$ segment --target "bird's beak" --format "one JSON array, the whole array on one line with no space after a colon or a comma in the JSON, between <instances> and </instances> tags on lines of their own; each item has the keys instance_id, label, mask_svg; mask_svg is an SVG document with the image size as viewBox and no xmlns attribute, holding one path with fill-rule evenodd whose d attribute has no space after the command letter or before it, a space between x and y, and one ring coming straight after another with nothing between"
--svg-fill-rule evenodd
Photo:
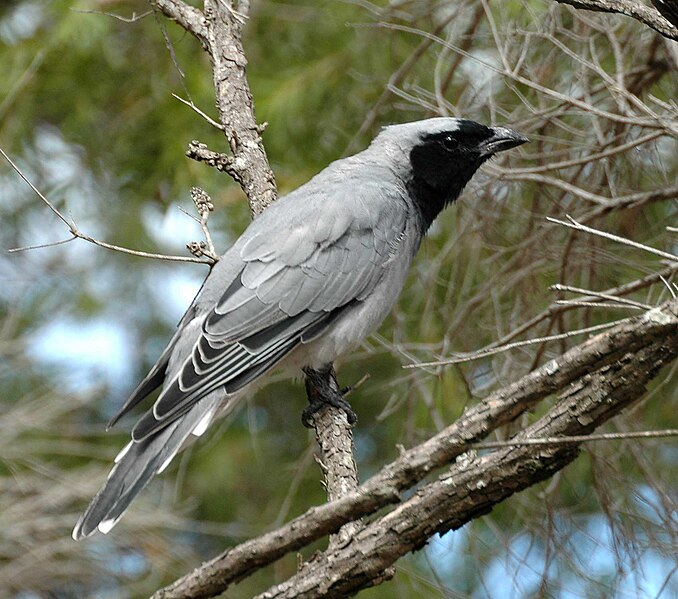
<instances>
[{"instance_id":1,"label":"bird's beak","mask_svg":"<svg viewBox=\"0 0 678 599\"><path fill-rule=\"evenodd\" d=\"M529 141L527 137L509 129L501 127L492 127L494 134L480 145L480 152L481 156L490 156L496 153L513 148Z\"/></svg>"}]
</instances>

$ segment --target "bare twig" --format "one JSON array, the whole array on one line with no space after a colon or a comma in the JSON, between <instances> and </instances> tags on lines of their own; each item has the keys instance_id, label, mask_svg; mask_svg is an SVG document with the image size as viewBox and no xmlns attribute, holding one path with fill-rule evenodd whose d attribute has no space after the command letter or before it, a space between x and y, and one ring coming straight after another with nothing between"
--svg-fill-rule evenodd
<instances>
[{"instance_id":1,"label":"bare twig","mask_svg":"<svg viewBox=\"0 0 678 599\"><path fill-rule=\"evenodd\" d=\"M71 8L72 12L84 14L91 14L107 16L126 23L134 23L152 14L152 11L146 11L140 14L136 14L134 10L131 17L124 17L118 14L104 11L94 10L87 10Z\"/></svg>"},{"instance_id":2,"label":"bare twig","mask_svg":"<svg viewBox=\"0 0 678 599\"><path fill-rule=\"evenodd\" d=\"M599 292L585 289L574 286L558 284L550 286L551 290L570 292L583 294L587 296L597 297L600 298L646 310L652 308L652 306L626 298L616 296L616 295L605 292Z\"/></svg>"},{"instance_id":3,"label":"bare twig","mask_svg":"<svg viewBox=\"0 0 678 599\"><path fill-rule=\"evenodd\" d=\"M629 309L644 310L641 307L619 303L607 303L591 301L591 302L572 300L556 300L555 303L559 305L576 307L597 308L604 308L621 309L619 308ZM545 339L545 341L549 341L549 339Z\"/></svg>"},{"instance_id":4,"label":"bare twig","mask_svg":"<svg viewBox=\"0 0 678 599\"><path fill-rule=\"evenodd\" d=\"M579 231L588 233L618 242L631 247L637 248L661 257L666 258L672 261L678 261L678 255L672 254L628 239L581 224L567 214L566 216L569 222L562 221L551 217L546 217L548 221Z\"/></svg>"},{"instance_id":5,"label":"bare twig","mask_svg":"<svg viewBox=\"0 0 678 599\"><path fill-rule=\"evenodd\" d=\"M224 131L224 126L216 121L210 117L196 106L192 101L188 101L182 98L173 92L171 95L176 99L188 106L207 121L210 125L221 131Z\"/></svg>"},{"instance_id":6,"label":"bare twig","mask_svg":"<svg viewBox=\"0 0 678 599\"><path fill-rule=\"evenodd\" d=\"M615 145L605 150L592 154L588 154L579 158L525 168L511 168L510 175L536 174L553 170L558 170L581 165L588 165L595 161L611 157L637 147L643 144L656 139L665 134L660 130L655 130L644 136L629 141L623 144Z\"/></svg>"},{"instance_id":7,"label":"bare twig","mask_svg":"<svg viewBox=\"0 0 678 599\"><path fill-rule=\"evenodd\" d=\"M468 449L491 449L515 446L538 445L554 445L573 444L603 441L613 441L631 439L654 439L678 436L678 429L665 429L661 430L638 431L619 433L607 433L584 435L519 439L504 441L486 441L479 443L471 444Z\"/></svg>"},{"instance_id":8,"label":"bare twig","mask_svg":"<svg viewBox=\"0 0 678 599\"><path fill-rule=\"evenodd\" d=\"M73 238L66 240L62 240L49 244L43 244L35 246L27 246L8 250L11 252L15 252L42 247L48 247L51 245L59 245L67 242L73 239L80 239L104 248L139 257L149 258L167 261L186 262L205 264L209 264L209 261L193 257L183 256L177 256L145 252L119 246L98 240L86 234L79 230L74 222L70 221L58 210L54 204L39 191L21 170L0 147L0 153L9 163L15 171L29 186L33 191L68 228Z\"/></svg>"},{"instance_id":9,"label":"bare twig","mask_svg":"<svg viewBox=\"0 0 678 599\"><path fill-rule=\"evenodd\" d=\"M446 359L404 365L403 368L415 368L437 366L456 364L472 361L521 347L543 343L547 341L551 341L565 339L584 334L588 334L609 328L623 321L623 320L613 322L605 323L563 333L552 335L510 343L501 346L479 350L475 352Z\"/></svg>"},{"instance_id":10,"label":"bare twig","mask_svg":"<svg viewBox=\"0 0 678 599\"><path fill-rule=\"evenodd\" d=\"M78 238L72 235L72 237L65 239L47 243L25 246L14 248L9 249L7 253L18 253L38 249L42 249L62 245L70 242Z\"/></svg>"},{"instance_id":11,"label":"bare twig","mask_svg":"<svg viewBox=\"0 0 678 599\"><path fill-rule=\"evenodd\" d=\"M678 285L677 287L676 283L670 284L668 280L662 276L661 280L664 285L669 292L671 296L671 297L675 299L677 297L676 290L678 290Z\"/></svg>"},{"instance_id":12,"label":"bare twig","mask_svg":"<svg viewBox=\"0 0 678 599\"><path fill-rule=\"evenodd\" d=\"M606 119L616 123L663 130L674 137L678 137L678 124L657 123L654 119L641 118L637 116L627 116L611 112L575 97L550 88L512 71L507 71L470 53L442 38L431 33L412 27L390 23L383 23L374 26L415 34L419 36L433 39L442 46L447 47L500 76L506 77L519 84L524 85L538 92L561 102L566 106L568 105L576 107L594 116Z\"/></svg>"},{"instance_id":13,"label":"bare twig","mask_svg":"<svg viewBox=\"0 0 678 599\"><path fill-rule=\"evenodd\" d=\"M488 350L493 348L502 346L548 319L552 319L561 314L574 308L567 305L558 304L554 302L547 308L529 320L480 350ZM604 293L610 295L619 296L629 294L652 285L661 281L663 277L673 275L678 269L678 264L676 264L637 280L617 287L605 290ZM591 296L586 296L577 299L580 301L586 301L596 299Z\"/></svg>"},{"instance_id":14,"label":"bare twig","mask_svg":"<svg viewBox=\"0 0 678 599\"><path fill-rule=\"evenodd\" d=\"M1 147L0 149L0 153L8 162L13 169L24 181L32 190L50 209L62 222L66 224L70 231L75 235L72 223L68 221L54 205L39 191L21 170L10 158Z\"/></svg>"},{"instance_id":15,"label":"bare twig","mask_svg":"<svg viewBox=\"0 0 678 599\"><path fill-rule=\"evenodd\" d=\"M31 62L14 84L8 87L4 97L0 103L0 121L12 105L16 99L19 93L31 80L40 67L47 53L44 48L36 53Z\"/></svg>"}]
</instances>

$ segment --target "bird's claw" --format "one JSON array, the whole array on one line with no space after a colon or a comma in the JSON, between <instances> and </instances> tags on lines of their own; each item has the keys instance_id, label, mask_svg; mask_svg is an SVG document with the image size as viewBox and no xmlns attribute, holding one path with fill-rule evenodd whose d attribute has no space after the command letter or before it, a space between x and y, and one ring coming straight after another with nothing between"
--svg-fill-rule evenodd
<instances>
[{"instance_id":1,"label":"bird's claw","mask_svg":"<svg viewBox=\"0 0 678 599\"><path fill-rule=\"evenodd\" d=\"M306 428L313 428L312 418L319 410L326 406L332 406L341 410L345 413L349 425L354 425L357 421L357 415L353 410L349 402L343 399L344 389L342 389L341 394L337 395L333 394L329 396L319 396L302 411L301 421Z\"/></svg>"},{"instance_id":2,"label":"bird's claw","mask_svg":"<svg viewBox=\"0 0 678 599\"><path fill-rule=\"evenodd\" d=\"M306 376L306 389L310 404L303 410L301 418L303 425L308 428L313 428L313 417L323 406L332 406L341 410L345 413L349 425L354 425L357 421L357 417L350 404L345 398L352 390L350 386L339 389L334 369L330 364L328 367L316 370L309 368L303 369Z\"/></svg>"}]
</instances>

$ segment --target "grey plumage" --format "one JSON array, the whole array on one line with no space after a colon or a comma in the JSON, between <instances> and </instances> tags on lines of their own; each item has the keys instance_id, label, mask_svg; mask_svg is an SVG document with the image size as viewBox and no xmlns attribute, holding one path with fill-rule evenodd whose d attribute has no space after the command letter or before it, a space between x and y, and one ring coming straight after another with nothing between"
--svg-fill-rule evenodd
<instances>
[{"instance_id":1,"label":"grey plumage","mask_svg":"<svg viewBox=\"0 0 678 599\"><path fill-rule=\"evenodd\" d=\"M411 261L432 221L448 203L454 201L479 166L494 153L524 143L527 139L507 129L486 127L464 119L438 118L385 128L365 152L335 162L304 185L273 204L253 222L213 268L161 357L110 423L110 427L159 386L160 395L132 429L132 441L121 451L105 484L76 525L72 536L77 539L112 528L135 496L194 437L203 433L211 421L234 407L238 399L260 377L277 366L322 368L357 345L384 320L400 293Z\"/></svg>"}]
</instances>

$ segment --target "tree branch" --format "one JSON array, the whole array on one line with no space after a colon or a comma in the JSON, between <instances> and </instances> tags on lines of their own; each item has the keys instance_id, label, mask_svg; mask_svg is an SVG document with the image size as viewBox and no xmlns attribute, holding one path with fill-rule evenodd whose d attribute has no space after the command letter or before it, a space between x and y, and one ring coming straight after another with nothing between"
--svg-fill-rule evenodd
<instances>
[{"instance_id":1,"label":"tree branch","mask_svg":"<svg viewBox=\"0 0 678 599\"><path fill-rule=\"evenodd\" d=\"M412 498L359 532L350 544L333 552L319 554L286 582L258 595L255 599L337 598L350 596L382 579L383 572L405 554L423 547L431 536L459 528L471 520L490 512L493 506L521 490L547 479L574 460L579 452L577 443L563 446L538 448L524 446L495 451L477 460L471 453L466 460L460 460L446 473L417 492ZM584 376L564 391L557 404L535 423L518 434L517 439L578 435L589 433L643 395L648 382L654 378L660 369L678 356L678 329L674 314L674 325L669 335L635 352L629 352L613 363Z\"/></svg>"},{"instance_id":2,"label":"tree branch","mask_svg":"<svg viewBox=\"0 0 678 599\"><path fill-rule=\"evenodd\" d=\"M169 19L174 21L188 32L195 36L206 49L207 39L207 29L204 15L200 10L180 0L151 0L151 4L161 12Z\"/></svg>"},{"instance_id":3,"label":"tree branch","mask_svg":"<svg viewBox=\"0 0 678 599\"><path fill-rule=\"evenodd\" d=\"M566 4L578 9L582 9L600 12L615 13L622 14L630 17L653 29L665 37L678 41L678 29L662 15L659 11L640 2L633 0L555 0L559 3Z\"/></svg>"},{"instance_id":4,"label":"tree branch","mask_svg":"<svg viewBox=\"0 0 678 599\"><path fill-rule=\"evenodd\" d=\"M667 362L678 350L678 300L672 300L637 317L624 321L605 333L589 339L515 382L495 392L464 414L461 418L427 441L408 450L353 492L336 501L313 508L278 529L230 549L154 595L154 599L196 598L214 596L258 569L338 529L343 525L401 500L401 493L420 481L433 470L451 462L466 451L471 444L484 438L493 430L513 420L547 396L578 380L585 381L588 389L592 385L589 373L602 370L615 363L634 358L636 365L641 363L642 350L659 345L667 349L657 360ZM530 437L536 438L584 433L595 427L589 415L566 430L528 429ZM558 453L562 448L537 448L528 446L521 449L536 455ZM535 472L547 477L553 473L545 462ZM355 543L350 543L343 551L349 551ZM369 528L359 534L361 539L366 535ZM560 469L567 461L555 463ZM488 480L487 472L479 480Z\"/></svg>"},{"instance_id":5,"label":"tree branch","mask_svg":"<svg viewBox=\"0 0 678 599\"><path fill-rule=\"evenodd\" d=\"M15 248L8 250L11 253L60 245L71 241L75 239L80 239L101 247L130 255L167 261L184 262L190 262L204 264L211 264L210 260L205 260L195 257L166 255L141 251L123 247L98 240L80 231L74 221L69 221L43 193L38 189L0 147L0 153L8 162L15 171L50 210L68 227L71 237L67 239L51 243L41 244Z\"/></svg>"},{"instance_id":6,"label":"tree branch","mask_svg":"<svg viewBox=\"0 0 678 599\"><path fill-rule=\"evenodd\" d=\"M323 473L328 502L332 502L356 490L359 484L358 473L354 457L354 446L352 428L345 411L327 404L326 406L314 413L311 419L319 449L319 455L316 459ZM307 396L311 404L318 400L319 394L330 393L345 395L339 388L334 367L320 371L304 369ZM362 527L362 522L348 522L334 535L330 536L329 550L345 545Z\"/></svg>"},{"instance_id":7,"label":"tree branch","mask_svg":"<svg viewBox=\"0 0 678 599\"><path fill-rule=\"evenodd\" d=\"M269 164L260 134L261 128L256 124L253 101L245 71L247 63L241 40L243 22L247 14L248 2L237 3L214 0L205 0L205 16L207 24L207 48L211 61L219 115L233 155L232 170L237 173L236 179L246 195L252 212L255 217L277 198L275 178Z\"/></svg>"},{"instance_id":8,"label":"tree branch","mask_svg":"<svg viewBox=\"0 0 678 599\"><path fill-rule=\"evenodd\" d=\"M152 4L166 16L176 22L199 40L210 57L220 122L233 154L228 172L239 183L247 198L252 212L255 217L277 198L275 178L269 164L260 134L263 128L256 124L253 101L245 70L247 62L242 45L242 27L247 17L249 3L223 0L205 0L204 13L178 0L152 0Z\"/></svg>"}]
</instances>

